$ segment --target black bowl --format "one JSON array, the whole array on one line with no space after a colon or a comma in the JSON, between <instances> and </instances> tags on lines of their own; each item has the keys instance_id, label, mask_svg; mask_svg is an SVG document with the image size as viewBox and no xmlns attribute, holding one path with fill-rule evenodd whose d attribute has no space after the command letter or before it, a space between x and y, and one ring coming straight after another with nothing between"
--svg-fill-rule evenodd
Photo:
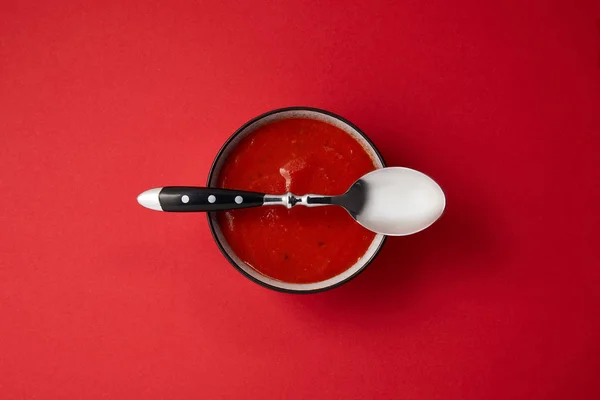
<instances>
[{"instance_id":1,"label":"black bowl","mask_svg":"<svg viewBox=\"0 0 600 400\"><path fill-rule=\"evenodd\" d=\"M216 187L220 171L232 149L245 137L259 127L274 121L289 118L305 118L324 121L341 129L359 141L374 161L377 168L385 168L385 163L381 155L369 138L353 124L341 117L327 111L308 107L290 107L270 111L256 117L246 123L235 132L225 143L217 154L209 172L207 186ZM337 287L355 277L367 267L380 251L385 240L386 236L377 234L365 254L352 266L343 272L333 277L323 281L312 283L289 283L274 279L264 275L243 262L232 250L223 236L216 217L216 213L212 212L207 214L210 229L216 243L223 254L234 267L249 279L265 287L279 291L293 293L313 293Z\"/></svg>"}]
</instances>

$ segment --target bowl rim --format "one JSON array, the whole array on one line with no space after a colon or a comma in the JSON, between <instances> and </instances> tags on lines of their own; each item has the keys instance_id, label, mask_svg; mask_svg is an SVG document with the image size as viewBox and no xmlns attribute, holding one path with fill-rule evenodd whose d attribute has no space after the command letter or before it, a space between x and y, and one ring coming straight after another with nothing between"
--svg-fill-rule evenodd
<instances>
[{"instance_id":1,"label":"bowl rim","mask_svg":"<svg viewBox=\"0 0 600 400\"><path fill-rule=\"evenodd\" d=\"M296 111L308 111L323 114L338 120L354 129L369 145L385 169L387 165L383 157L377 148L371 140L364 132L351 122L344 118L336 114L329 111L317 108L304 106L291 106L271 110L263 113L249 120L236 130L225 142L221 147L215 157L211 165L208 175L206 185L209 186L214 174L216 166L230 144L235 138L249 126L258 121L271 115L283 112ZM213 212L206 213L210 231L213 239L220 251L231 265L244 276L253 282L258 284L266 288L280 292L296 294L311 294L326 291L337 287L353 279L366 269L372 262L380 252L387 239L385 235L372 255L364 264L364 265L353 274L342 280L331 285L309 290L298 290L283 288L271 285L252 276L242 269L237 264L230 256L217 236L211 216L215 213Z\"/></svg>"}]
</instances>

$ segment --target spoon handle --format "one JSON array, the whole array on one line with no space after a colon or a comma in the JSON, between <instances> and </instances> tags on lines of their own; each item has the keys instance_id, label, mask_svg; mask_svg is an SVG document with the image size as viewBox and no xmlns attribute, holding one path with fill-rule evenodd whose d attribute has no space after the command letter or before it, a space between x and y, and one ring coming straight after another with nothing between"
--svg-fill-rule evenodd
<instances>
[{"instance_id":1,"label":"spoon handle","mask_svg":"<svg viewBox=\"0 0 600 400\"><path fill-rule=\"evenodd\" d=\"M236 209L262 206L264 203L265 194L261 193L227 189L201 187L179 186L169 186L167 187L158 188L147 190L138 196L138 202L143 206L157 211L176 212L205 212Z\"/></svg>"}]
</instances>

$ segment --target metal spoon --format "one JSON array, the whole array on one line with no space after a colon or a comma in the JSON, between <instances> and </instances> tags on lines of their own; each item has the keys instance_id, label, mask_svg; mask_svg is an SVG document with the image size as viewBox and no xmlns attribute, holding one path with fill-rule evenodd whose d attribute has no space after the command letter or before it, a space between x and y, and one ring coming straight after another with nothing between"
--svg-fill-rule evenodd
<instances>
[{"instance_id":1,"label":"metal spoon","mask_svg":"<svg viewBox=\"0 0 600 400\"><path fill-rule=\"evenodd\" d=\"M275 195L237 190L200 187L166 187L151 189L140 194L137 199L142 206L155 210L173 212L205 212L264 206L283 205L289 209L297 205L310 207L332 205L344 207L359 224L374 232L392 236L401 236L413 234L430 226L441 216L445 207L445 196L439 185L425 174L412 169L401 167L390 167L376 170L365 175L359 179L343 194L336 196L330 196L311 194L300 196L290 193Z\"/></svg>"}]
</instances>

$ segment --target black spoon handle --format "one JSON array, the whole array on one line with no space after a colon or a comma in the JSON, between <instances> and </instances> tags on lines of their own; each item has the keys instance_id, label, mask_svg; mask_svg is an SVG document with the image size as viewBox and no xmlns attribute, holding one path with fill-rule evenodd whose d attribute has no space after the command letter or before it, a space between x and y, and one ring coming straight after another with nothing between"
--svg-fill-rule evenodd
<instances>
[{"instance_id":1,"label":"black spoon handle","mask_svg":"<svg viewBox=\"0 0 600 400\"><path fill-rule=\"evenodd\" d=\"M149 190L143 193L138 196L138 202L145 207L160 211L173 212L204 212L256 207L263 205L265 194L261 193L227 189L201 187L179 186L168 186Z\"/></svg>"}]
</instances>

